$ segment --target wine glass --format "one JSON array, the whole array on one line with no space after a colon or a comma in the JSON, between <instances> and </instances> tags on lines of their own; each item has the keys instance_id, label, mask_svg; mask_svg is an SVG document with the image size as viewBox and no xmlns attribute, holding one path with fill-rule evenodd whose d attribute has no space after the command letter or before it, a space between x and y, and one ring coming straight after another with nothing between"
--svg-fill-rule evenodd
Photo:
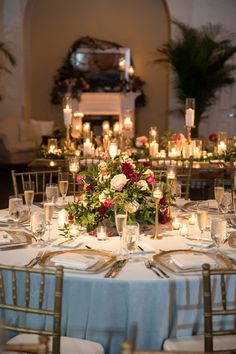
<instances>
[{"instance_id":1,"label":"wine glass","mask_svg":"<svg viewBox=\"0 0 236 354\"><path fill-rule=\"evenodd\" d=\"M139 225L137 222L133 222L131 223L127 223L123 228L123 243L126 249L128 250L129 254L129 260L132 260L133 251L136 249L138 240L139 240L139 235L140 231L139 229Z\"/></svg>"},{"instance_id":2,"label":"wine glass","mask_svg":"<svg viewBox=\"0 0 236 354\"><path fill-rule=\"evenodd\" d=\"M223 214L227 214L232 206L232 192L229 190L225 190L224 188L224 192L222 200L220 206L220 212Z\"/></svg>"},{"instance_id":3,"label":"wine glass","mask_svg":"<svg viewBox=\"0 0 236 354\"><path fill-rule=\"evenodd\" d=\"M218 219L212 219L211 224L211 237L215 244L217 248L217 250L215 254L215 259L217 262L217 255L219 251L218 250L220 246L221 245L225 242L227 229L227 223L225 219L221 218L216 218Z\"/></svg>"},{"instance_id":4,"label":"wine glass","mask_svg":"<svg viewBox=\"0 0 236 354\"><path fill-rule=\"evenodd\" d=\"M201 234L201 239L200 237L201 242L201 246L202 246L203 236L203 234L206 228L208 220L209 204L209 202L207 201L197 202L197 218L198 224Z\"/></svg>"},{"instance_id":5,"label":"wine glass","mask_svg":"<svg viewBox=\"0 0 236 354\"><path fill-rule=\"evenodd\" d=\"M45 202L44 205L44 210L46 221L47 226L48 224L48 243L50 243L51 239L50 230L51 232L51 227L52 223L51 223L53 215L54 207L55 204L51 202Z\"/></svg>"},{"instance_id":6,"label":"wine glass","mask_svg":"<svg viewBox=\"0 0 236 354\"><path fill-rule=\"evenodd\" d=\"M46 187L46 194L47 202L56 204L58 199L58 185L53 183L49 184L47 184Z\"/></svg>"},{"instance_id":7,"label":"wine glass","mask_svg":"<svg viewBox=\"0 0 236 354\"><path fill-rule=\"evenodd\" d=\"M68 173L67 172L63 172L59 174L59 190L62 196L63 202L64 205L65 203L65 198L67 194L68 191L69 181Z\"/></svg>"},{"instance_id":8,"label":"wine glass","mask_svg":"<svg viewBox=\"0 0 236 354\"><path fill-rule=\"evenodd\" d=\"M224 180L220 179L215 179L214 182L214 193L215 199L218 205L218 214L220 214L220 205L222 201L224 193Z\"/></svg>"},{"instance_id":9,"label":"wine glass","mask_svg":"<svg viewBox=\"0 0 236 354\"><path fill-rule=\"evenodd\" d=\"M9 196L9 213L10 217L14 222L16 226L23 214L23 201L22 197L13 196Z\"/></svg>"},{"instance_id":10,"label":"wine glass","mask_svg":"<svg viewBox=\"0 0 236 354\"><path fill-rule=\"evenodd\" d=\"M29 212L29 217L31 214L31 209L33 202L34 199L35 183L34 181L26 181L28 182L24 182L24 194L25 202L28 208Z\"/></svg>"},{"instance_id":11,"label":"wine glass","mask_svg":"<svg viewBox=\"0 0 236 354\"><path fill-rule=\"evenodd\" d=\"M116 206L115 209L115 220L116 228L120 238L120 249L118 253L122 255L124 253L123 244L122 246L122 241L123 229L127 222L127 211L125 207L123 206Z\"/></svg>"},{"instance_id":12,"label":"wine glass","mask_svg":"<svg viewBox=\"0 0 236 354\"><path fill-rule=\"evenodd\" d=\"M31 230L36 238L37 241L36 246L37 247L43 247L45 244L43 240L42 241L42 237L45 233L46 229L46 221L45 214L41 211L36 211L31 214L31 219L30 217L31 223Z\"/></svg>"}]
</instances>

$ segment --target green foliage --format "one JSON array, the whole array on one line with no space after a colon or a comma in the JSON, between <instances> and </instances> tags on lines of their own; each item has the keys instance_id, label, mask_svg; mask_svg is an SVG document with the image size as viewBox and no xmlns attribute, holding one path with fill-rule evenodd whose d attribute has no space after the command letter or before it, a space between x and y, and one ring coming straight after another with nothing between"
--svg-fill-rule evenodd
<instances>
[{"instance_id":1,"label":"green foliage","mask_svg":"<svg viewBox=\"0 0 236 354\"><path fill-rule=\"evenodd\" d=\"M210 23L197 29L186 25L177 21L172 21L178 28L180 33L180 37L171 40L158 49L158 58L153 62L158 63L166 62L170 64L175 74L175 85L177 98L182 105L183 110L186 98L191 97L196 99L196 116L195 123L197 127L206 110L214 103L217 98L217 91L222 88L234 83L234 79L232 73L236 69L236 65L230 64L229 59L236 53L236 47L233 43L232 39L225 37L223 28L219 25L214 25ZM165 56L160 58L160 53Z\"/></svg>"}]
</instances>

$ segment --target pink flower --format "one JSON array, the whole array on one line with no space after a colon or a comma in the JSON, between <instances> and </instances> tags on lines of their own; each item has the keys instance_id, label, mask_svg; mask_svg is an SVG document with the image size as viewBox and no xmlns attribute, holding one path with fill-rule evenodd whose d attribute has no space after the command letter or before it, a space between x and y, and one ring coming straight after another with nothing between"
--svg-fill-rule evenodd
<instances>
[{"instance_id":1,"label":"pink flower","mask_svg":"<svg viewBox=\"0 0 236 354\"><path fill-rule=\"evenodd\" d=\"M101 206L100 206L98 211L101 216L104 215L109 208L112 207L112 200L113 199L109 198L108 199L107 198Z\"/></svg>"},{"instance_id":2,"label":"pink flower","mask_svg":"<svg viewBox=\"0 0 236 354\"><path fill-rule=\"evenodd\" d=\"M84 185L85 183L86 176L79 175L76 177L76 181L78 185Z\"/></svg>"},{"instance_id":3,"label":"pink flower","mask_svg":"<svg viewBox=\"0 0 236 354\"><path fill-rule=\"evenodd\" d=\"M109 153L107 152L103 152L101 158L102 156L102 160L104 160L104 161L108 159L109 155Z\"/></svg>"},{"instance_id":4,"label":"pink flower","mask_svg":"<svg viewBox=\"0 0 236 354\"><path fill-rule=\"evenodd\" d=\"M153 185L155 182L155 178L153 177L149 177L148 179L147 177L147 182L151 185Z\"/></svg>"},{"instance_id":5,"label":"pink flower","mask_svg":"<svg viewBox=\"0 0 236 354\"><path fill-rule=\"evenodd\" d=\"M140 136L136 138L136 145L137 147L141 147L147 144L148 140L149 139L145 136Z\"/></svg>"},{"instance_id":6,"label":"pink flower","mask_svg":"<svg viewBox=\"0 0 236 354\"><path fill-rule=\"evenodd\" d=\"M122 170L122 173L128 178L130 178L132 176L133 172L133 168L132 164L131 164L128 162L124 162L124 164L123 162L121 166Z\"/></svg>"},{"instance_id":7,"label":"pink flower","mask_svg":"<svg viewBox=\"0 0 236 354\"><path fill-rule=\"evenodd\" d=\"M90 191L92 189L96 186L96 184L94 181L93 183L86 185L85 188L86 191Z\"/></svg>"},{"instance_id":8,"label":"pink flower","mask_svg":"<svg viewBox=\"0 0 236 354\"><path fill-rule=\"evenodd\" d=\"M178 142L179 140L179 142L184 141L186 140L185 136L181 133L177 133L172 136L172 141Z\"/></svg>"},{"instance_id":9,"label":"pink flower","mask_svg":"<svg viewBox=\"0 0 236 354\"><path fill-rule=\"evenodd\" d=\"M111 180L110 184L112 189L119 191L121 191L123 189L127 182L128 181L126 175L122 173L122 174L115 175Z\"/></svg>"}]
</instances>

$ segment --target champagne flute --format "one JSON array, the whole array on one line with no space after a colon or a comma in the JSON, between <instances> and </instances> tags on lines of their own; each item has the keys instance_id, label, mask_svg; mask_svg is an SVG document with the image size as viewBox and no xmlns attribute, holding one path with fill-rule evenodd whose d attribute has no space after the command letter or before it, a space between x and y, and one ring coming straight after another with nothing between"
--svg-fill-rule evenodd
<instances>
[{"instance_id":1,"label":"champagne flute","mask_svg":"<svg viewBox=\"0 0 236 354\"><path fill-rule=\"evenodd\" d=\"M203 238L203 234L206 228L208 220L209 202L207 201L197 202L197 218L198 224L201 234L201 239L200 237L201 243L201 248L202 246Z\"/></svg>"},{"instance_id":2,"label":"champagne flute","mask_svg":"<svg viewBox=\"0 0 236 354\"><path fill-rule=\"evenodd\" d=\"M46 221L45 214L41 211L36 211L31 214L31 219L30 217L31 223L31 230L36 238L37 241L36 246L37 247L44 247L45 243L43 242L42 237L45 233L46 229Z\"/></svg>"},{"instance_id":3,"label":"champagne flute","mask_svg":"<svg viewBox=\"0 0 236 354\"><path fill-rule=\"evenodd\" d=\"M133 251L136 250L138 239L139 241L139 235L140 233L139 228L139 224L136 222L126 224L123 228L123 235L124 245L127 250L128 250L129 254L129 260L132 261L132 259Z\"/></svg>"},{"instance_id":4,"label":"champagne flute","mask_svg":"<svg viewBox=\"0 0 236 354\"><path fill-rule=\"evenodd\" d=\"M214 193L215 199L218 205L218 214L220 214L220 205L222 201L224 193L224 180L220 179L215 179L214 182Z\"/></svg>"},{"instance_id":5,"label":"champagne flute","mask_svg":"<svg viewBox=\"0 0 236 354\"><path fill-rule=\"evenodd\" d=\"M31 181L26 181L28 182L24 182L24 194L25 202L28 208L29 212L29 217L31 214L31 210L34 198L35 182Z\"/></svg>"},{"instance_id":6,"label":"champagne flute","mask_svg":"<svg viewBox=\"0 0 236 354\"><path fill-rule=\"evenodd\" d=\"M67 194L68 190L69 182L68 173L64 172L63 174L63 172L59 174L59 189L62 196L63 202L64 205L65 203L65 198Z\"/></svg>"},{"instance_id":7,"label":"champagne flute","mask_svg":"<svg viewBox=\"0 0 236 354\"><path fill-rule=\"evenodd\" d=\"M117 231L120 238L120 249L117 253L122 255L124 252L122 241L123 229L125 226L127 222L127 211L125 207L123 206L116 206L115 209L115 222Z\"/></svg>"},{"instance_id":8,"label":"champagne flute","mask_svg":"<svg viewBox=\"0 0 236 354\"><path fill-rule=\"evenodd\" d=\"M52 223L51 223L53 215L54 207L54 203L50 202L45 202L44 205L44 210L46 221L47 226L48 224L48 243L50 243L51 239L51 233L50 235L51 227Z\"/></svg>"},{"instance_id":9,"label":"champagne flute","mask_svg":"<svg viewBox=\"0 0 236 354\"><path fill-rule=\"evenodd\" d=\"M17 224L20 220L23 214L23 200L21 197L13 196L9 196L9 213L10 217L14 222L15 226L17 226Z\"/></svg>"}]
</instances>

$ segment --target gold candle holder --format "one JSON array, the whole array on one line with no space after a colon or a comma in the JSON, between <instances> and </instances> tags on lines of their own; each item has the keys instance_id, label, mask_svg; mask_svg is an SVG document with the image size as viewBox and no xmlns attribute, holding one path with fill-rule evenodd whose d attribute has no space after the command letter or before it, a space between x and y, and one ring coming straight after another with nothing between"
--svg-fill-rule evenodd
<instances>
[{"instance_id":1,"label":"gold candle holder","mask_svg":"<svg viewBox=\"0 0 236 354\"><path fill-rule=\"evenodd\" d=\"M161 238L158 234L158 226L159 222L158 221L159 203L161 198L162 198L163 194L163 184L164 183L160 182L156 184L153 191L153 196L155 200L155 228L154 235L151 237L156 240L157 240Z\"/></svg>"},{"instance_id":2,"label":"gold candle holder","mask_svg":"<svg viewBox=\"0 0 236 354\"><path fill-rule=\"evenodd\" d=\"M76 174L78 173L79 169L79 159L75 156L74 156L69 159L69 170L72 174L73 178L73 189L74 201L75 203L76 189L75 187L76 183Z\"/></svg>"}]
</instances>

